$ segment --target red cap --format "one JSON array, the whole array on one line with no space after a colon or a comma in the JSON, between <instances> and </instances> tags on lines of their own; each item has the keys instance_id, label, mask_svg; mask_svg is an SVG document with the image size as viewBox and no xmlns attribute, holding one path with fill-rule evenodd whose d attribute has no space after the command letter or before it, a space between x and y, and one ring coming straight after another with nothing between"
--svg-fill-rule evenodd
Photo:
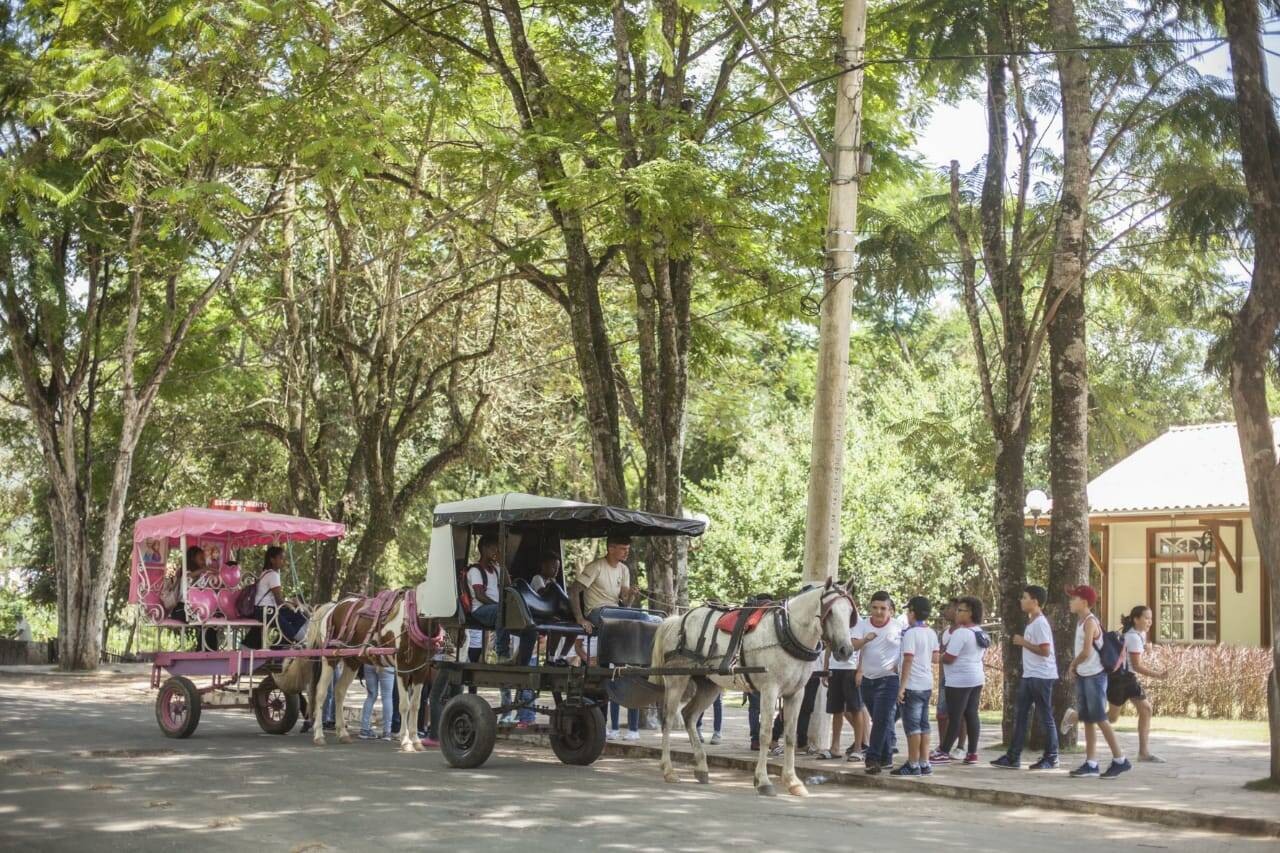
<instances>
[{"instance_id":1,"label":"red cap","mask_svg":"<svg viewBox=\"0 0 1280 853\"><path fill-rule=\"evenodd\" d=\"M1069 597L1074 597L1083 599L1088 603L1090 607L1095 606L1097 599L1097 592L1092 586L1086 585L1081 585L1073 587L1068 587L1064 590Z\"/></svg>"}]
</instances>

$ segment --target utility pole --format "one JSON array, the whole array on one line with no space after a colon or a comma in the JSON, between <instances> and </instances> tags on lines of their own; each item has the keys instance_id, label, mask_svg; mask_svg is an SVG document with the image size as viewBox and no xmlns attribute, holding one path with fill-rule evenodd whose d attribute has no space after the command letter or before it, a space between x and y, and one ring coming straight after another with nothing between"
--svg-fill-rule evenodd
<instances>
[{"instance_id":1,"label":"utility pole","mask_svg":"<svg viewBox=\"0 0 1280 853\"><path fill-rule=\"evenodd\" d=\"M860 175L864 174L861 138L861 121L866 12L866 0L843 0L841 42L836 62L845 72L837 77L833 151L828 159L830 170L828 223L824 244L824 287L820 310L819 343L805 539L804 580L819 581L838 575L843 469L850 332L857 240L855 235Z\"/></svg>"}]
</instances>

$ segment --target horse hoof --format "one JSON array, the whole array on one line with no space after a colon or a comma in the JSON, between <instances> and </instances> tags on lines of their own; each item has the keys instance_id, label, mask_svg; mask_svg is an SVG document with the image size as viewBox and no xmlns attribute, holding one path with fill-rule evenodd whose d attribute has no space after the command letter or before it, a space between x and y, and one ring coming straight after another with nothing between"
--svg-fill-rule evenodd
<instances>
[{"instance_id":1,"label":"horse hoof","mask_svg":"<svg viewBox=\"0 0 1280 853\"><path fill-rule=\"evenodd\" d=\"M326 740L322 738L320 739L313 739L313 743L315 746L322 747L326 745Z\"/></svg>"},{"instance_id":2,"label":"horse hoof","mask_svg":"<svg viewBox=\"0 0 1280 853\"><path fill-rule=\"evenodd\" d=\"M799 797L808 797L809 795L806 786L802 783L797 783L790 786L788 790L791 795Z\"/></svg>"},{"instance_id":3,"label":"horse hoof","mask_svg":"<svg viewBox=\"0 0 1280 853\"><path fill-rule=\"evenodd\" d=\"M426 747L420 742L414 742L412 745L412 751L417 752L423 752L427 751Z\"/></svg>"},{"instance_id":4,"label":"horse hoof","mask_svg":"<svg viewBox=\"0 0 1280 853\"><path fill-rule=\"evenodd\" d=\"M664 781L668 783L678 783L679 779L678 775L673 771L669 771L664 773Z\"/></svg>"},{"instance_id":5,"label":"horse hoof","mask_svg":"<svg viewBox=\"0 0 1280 853\"><path fill-rule=\"evenodd\" d=\"M338 742L342 744L348 744L352 743L352 739L350 735L345 734L338 736Z\"/></svg>"},{"instance_id":6,"label":"horse hoof","mask_svg":"<svg viewBox=\"0 0 1280 853\"><path fill-rule=\"evenodd\" d=\"M757 786L757 791L761 796L770 797L776 797L777 793L775 787L769 783Z\"/></svg>"},{"instance_id":7,"label":"horse hoof","mask_svg":"<svg viewBox=\"0 0 1280 853\"><path fill-rule=\"evenodd\" d=\"M695 770L694 774L696 781L700 784L709 784L710 782L709 771L701 771Z\"/></svg>"}]
</instances>

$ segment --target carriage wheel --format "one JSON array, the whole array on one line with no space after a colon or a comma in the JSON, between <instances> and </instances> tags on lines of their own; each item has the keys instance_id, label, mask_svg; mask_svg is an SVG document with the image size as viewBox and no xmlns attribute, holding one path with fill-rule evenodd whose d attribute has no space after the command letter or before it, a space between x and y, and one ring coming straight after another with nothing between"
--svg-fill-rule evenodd
<instances>
[{"instance_id":1,"label":"carriage wheel","mask_svg":"<svg viewBox=\"0 0 1280 853\"><path fill-rule=\"evenodd\" d=\"M276 684L269 674L262 679L254 689L251 702L255 716L262 730L269 734L281 735L289 733L296 724L299 716L299 694L285 694Z\"/></svg>"},{"instance_id":2,"label":"carriage wheel","mask_svg":"<svg viewBox=\"0 0 1280 853\"><path fill-rule=\"evenodd\" d=\"M451 766L461 768L473 768L483 765L491 754L496 741L496 716L494 710L483 697L473 694L460 694L449 701L444 707L441 722L441 750L445 759Z\"/></svg>"},{"instance_id":3,"label":"carriage wheel","mask_svg":"<svg viewBox=\"0 0 1280 853\"><path fill-rule=\"evenodd\" d=\"M555 755L565 764L583 766L592 764L601 754L605 745L606 733L604 715L598 706L556 709L551 715L550 744Z\"/></svg>"},{"instance_id":4,"label":"carriage wheel","mask_svg":"<svg viewBox=\"0 0 1280 853\"><path fill-rule=\"evenodd\" d=\"M200 693L192 681L182 675L168 678L161 687L156 700L155 713L158 724L166 736L173 738L186 738L192 735L198 726L202 704Z\"/></svg>"}]
</instances>

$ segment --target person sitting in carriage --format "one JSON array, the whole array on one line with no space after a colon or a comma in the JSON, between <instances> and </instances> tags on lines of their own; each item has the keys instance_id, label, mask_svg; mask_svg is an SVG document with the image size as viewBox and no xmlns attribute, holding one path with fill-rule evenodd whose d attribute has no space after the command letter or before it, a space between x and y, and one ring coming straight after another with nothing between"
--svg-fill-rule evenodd
<instances>
[{"instance_id":1,"label":"person sitting in carriage","mask_svg":"<svg viewBox=\"0 0 1280 853\"><path fill-rule=\"evenodd\" d=\"M180 601L181 587L180 579L175 575L171 577L166 577L162 591L162 603L169 612L170 618L183 622L187 621L185 602ZM187 548L184 566L188 588L197 586L211 570L207 568L207 562L204 550L194 545ZM206 627L200 633L201 640L197 644L197 650L201 647L212 650L219 649L220 639L216 628Z\"/></svg>"},{"instance_id":2,"label":"person sitting in carriage","mask_svg":"<svg viewBox=\"0 0 1280 853\"><path fill-rule=\"evenodd\" d=\"M500 550L498 536L486 533L478 540L479 560L467 568L466 579L475 603L470 614L477 623L488 628L496 628L498 624L499 608L499 591L503 573L500 563ZM500 627L496 634L496 650L499 660L511 659L511 631ZM537 648L537 628L527 628L518 632L519 648L527 651Z\"/></svg>"},{"instance_id":3,"label":"person sitting in carriage","mask_svg":"<svg viewBox=\"0 0 1280 853\"><path fill-rule=\"evenodd\" d=\"M260 620L264 619L265 607L275 607L277 624L283 637L290 642L298 642L303 637L308 620L296 602L287 600L282 592L281 571L284 567L285 553L282 547L273 545L266 549L263 568L254 593L255 617Z\"/></svg>"}]
</instances>

